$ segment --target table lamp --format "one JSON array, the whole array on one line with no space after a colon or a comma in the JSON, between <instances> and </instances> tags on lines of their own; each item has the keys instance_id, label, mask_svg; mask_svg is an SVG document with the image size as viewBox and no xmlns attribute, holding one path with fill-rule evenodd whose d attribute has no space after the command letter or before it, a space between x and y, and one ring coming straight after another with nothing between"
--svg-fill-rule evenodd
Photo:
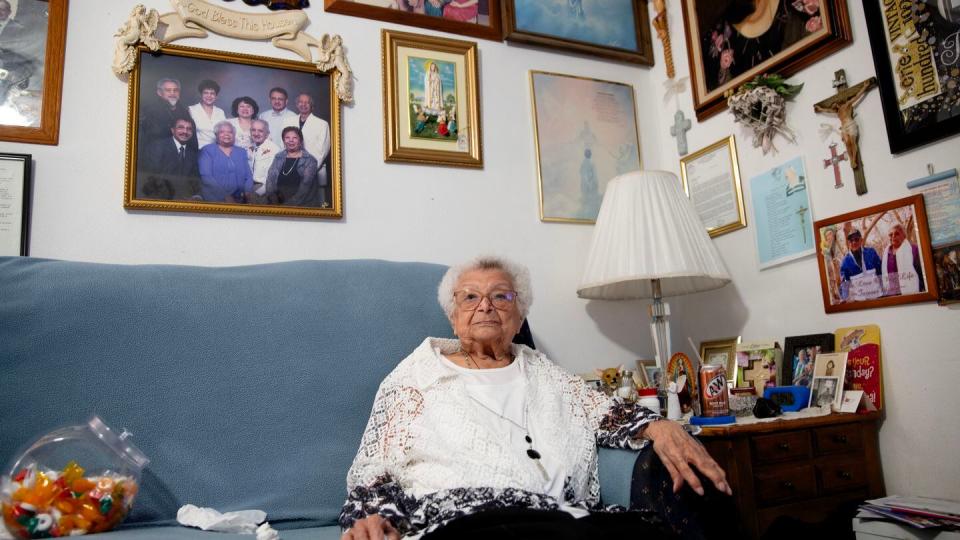
<instances>
[{"instance_id":1,"label":"table lamp","mask_svg":"<svg viewBox=\"0 0 960 540\"><path fill-rule=\"evenodd\" d=\"M675 174L663 171L634 171L616 177L608 183L599 212L585 267L577 293L580 298L611 300L653 298L653 303L649 309L657 366L663 371L670 356L669 307L661 298L720 288L731 280L719 254Z\"/></svg>"}]
</instances>

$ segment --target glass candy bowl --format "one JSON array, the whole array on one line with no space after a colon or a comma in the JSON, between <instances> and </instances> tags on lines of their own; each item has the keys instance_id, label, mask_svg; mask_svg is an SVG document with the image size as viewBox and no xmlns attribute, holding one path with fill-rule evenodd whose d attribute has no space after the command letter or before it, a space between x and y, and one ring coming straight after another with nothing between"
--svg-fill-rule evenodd
<instances>
[{"instance_id":1,"label":"glass candy bowl","mask_svg":"<svg viewBox=\"0 0 960 540\"><path fill-rule=\"evenodd\" d=\"M87 424L61 428L44 435L34 442L14 462L7 475L0 479L0 506L5 526L14 537L24 539L58 537L109 531L122 521L131 509L139 484L141 471L150 460L128 440L130 434L125 431L118 435L95 415Z\"/></svg>"}]
</instances>

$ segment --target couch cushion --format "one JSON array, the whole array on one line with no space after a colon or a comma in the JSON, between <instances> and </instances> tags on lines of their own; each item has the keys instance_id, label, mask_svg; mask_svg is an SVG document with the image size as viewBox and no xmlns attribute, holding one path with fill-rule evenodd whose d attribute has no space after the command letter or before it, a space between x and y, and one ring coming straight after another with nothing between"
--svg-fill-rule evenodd
<instances>
[{"instance_id":1,"label":"couch cushion","mask_svg":"<svg viewBox=\"0 0 960 540\"><path fill-rule=\"evenodd\" d=\"M334 524L345 495L345 475L358 446L376 388L383 377L426 336L450 336L450 327L436 301L436 287L445 269L439 265L368 260L338 261L300 261L227 268L95 264L13 257L0 259L0 379L5 383L0 398L0 462L8 463L28 441L58 426L80 424L96 413L111 427L130 429L135 444L152 460L144 475L139 497L129 521L144 522L173 519L180 505L191 503L224 511L255 508L267 511L269 520L306 518Z\"/></svg>"}]
</instances>

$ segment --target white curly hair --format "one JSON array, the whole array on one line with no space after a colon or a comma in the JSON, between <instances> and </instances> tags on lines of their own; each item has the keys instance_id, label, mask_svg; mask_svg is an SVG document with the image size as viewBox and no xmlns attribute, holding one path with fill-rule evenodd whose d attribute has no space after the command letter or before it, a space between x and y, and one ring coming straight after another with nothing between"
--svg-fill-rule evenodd
<instances>
[{"instance_id":1,"label":"white curly hair","mask_svg":"<svg viewBox=\"0 0 960 540\"><path fill-rule=\"evenodd\" d=\"M521 316L525 319L533 302L533 295L529 271L526 266L498 256L483 255L464 263L450 267L443 277L438 287L438 300L448 318L452 319L455 308L454 296L454 288L464 273L475 270L499 270L505 272L509 277L514 289L517 294L516 305Z\"/></svg>"}]
</instances>

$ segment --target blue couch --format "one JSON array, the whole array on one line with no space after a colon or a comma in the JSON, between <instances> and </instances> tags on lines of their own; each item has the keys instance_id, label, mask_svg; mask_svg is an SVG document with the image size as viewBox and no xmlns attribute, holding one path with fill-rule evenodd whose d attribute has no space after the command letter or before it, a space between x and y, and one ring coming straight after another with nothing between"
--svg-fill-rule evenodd
<instances>
[{"instance_id":1,"label":"blue couch","mask_svg":"<svg viewBox=\"0 0 960 540\"><path fill-rule=\"evenodd\" d=\"M224 511L259 508L285 540L339 538L337 519L345 494L345 475L358 446L378 384L385 375L427 336L450 336L451 329L436 301L436 287L445 269L441 265L370 260L300 261L225 268L161 265L111 265L12 257L0 259L0 459L5 469L29 441L59 426L83 424L95 413L112 427L131 430L134 443L150 458L133 511L118 530L105 534L111 540L195 539L250 540L251 536L204 532L177 526L174 515L187 502ZM601 481L604 503L628 505L635 452L601 450Z\"/></svg>"}]
</instances>

